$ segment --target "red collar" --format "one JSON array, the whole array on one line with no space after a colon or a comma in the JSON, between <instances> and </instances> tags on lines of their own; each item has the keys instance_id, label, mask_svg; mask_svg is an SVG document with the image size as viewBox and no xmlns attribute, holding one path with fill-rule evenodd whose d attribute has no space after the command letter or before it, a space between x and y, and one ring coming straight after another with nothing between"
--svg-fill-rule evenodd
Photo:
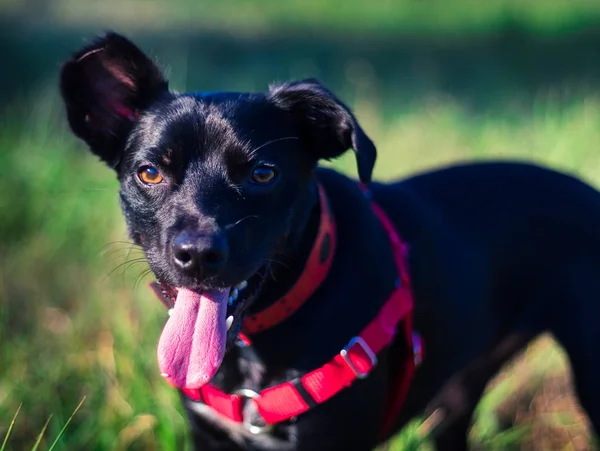
<instances>
[{"instance_id":1,"label":"red collar","mask_svg":"<svg viewBox=\"0 0 600 451\"><path fill-rule=\"evenodd\" d=\"M275 326L292 315L310 298L325 279L329 272L335 252L336 242L336 231L335 222L330 210L326 194L322 185L318 184L320 210L320 222L316 238L302 273L289 292L262 311L246 318L243 323L243 330L245 334L253 334Z\"/></svg>"},{"instance_id":2,"label":"red collar","mask_svg":"<svg viewBox=\"0 0 600 451\"><path fill-rule=\"evenodd\" d=\"M273 424L288 420L307 411L312 407L326 401L359 379L367 377L377 363L377 355L392 342L398 331L402 333L406 347L398 358L404 358L395 384L391 385L382 433L386 432L394 422L406 396L416 368L423 359L422 343L412 324L413 299L406 259L406 248L386 214L377 204L371 202L372 208L388 235L398 270L398 284L378 313L357 336L351 338L347 345L325 365L298 378L263 390L259 393L246 389L241 389L232 394L224 393L209 383L197 390L183 389L184 393L193 400L204 403L226 418L243 425L252 433L267 432ZM296 297L291 298L289 294L277 302L274 309L269 308L260 314L261 324L265 327L269 327L286 318L310 296L323 280L330 267L335 239L334 221L328 213L322 216L318 237L312 250L305 271L291 291ZM265 426L254 425L244 418L244 404L252 401L265 422ZM330 227L331 250L323 263L316 265L310 261L320 254L326 234L321 230ZM322 212L328 211L324 192L320 186ZM294 299L294 304L288 312L284 299ZM308 280L307 271L314 271L313 277L318 278L312 283Z\"/></svg>"}]
</instances>

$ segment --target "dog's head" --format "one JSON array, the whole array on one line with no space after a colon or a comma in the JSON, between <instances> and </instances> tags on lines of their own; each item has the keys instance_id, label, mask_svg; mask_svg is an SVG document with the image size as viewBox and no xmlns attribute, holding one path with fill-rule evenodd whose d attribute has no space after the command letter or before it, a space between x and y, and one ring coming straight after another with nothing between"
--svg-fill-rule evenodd
<instances>
[{"instance_id":1,"label":"dog's head","mask_svg":"<svg viewBox=\"0 0 600 451\"><path fill-rule=\"evenodd\" d=\"M97 39L74 55L63 67L61 73L61 90L72 132L88 144L92 152L115 170L120 181L121 204L132 239L143 248L151 268L167 294L178 300L159 344L159 361L167 379L177 386L197 387L209 380L220 365L226 347L234 337L240 323L245 302L258 287L261 272L272 258L299 238L317 198L314 170L319 160L335 158L350 148L355 151L360 180L369 182L376 156L375 148L347 108L315 79L272 86L267 93L172 93L158 67L137 47L124 37L111 33Z\"/></svg>"}]
</instances>

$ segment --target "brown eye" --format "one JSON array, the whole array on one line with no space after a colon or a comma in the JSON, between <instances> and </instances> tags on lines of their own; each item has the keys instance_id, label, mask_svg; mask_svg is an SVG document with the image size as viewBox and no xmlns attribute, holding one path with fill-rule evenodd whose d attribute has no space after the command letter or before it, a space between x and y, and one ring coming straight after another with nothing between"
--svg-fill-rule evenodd
<instances>
[{"instance_id":1,"label":"brown eye","mask_svg":"<svg viewBox=\"0 0 600 451\"><path fill-rule=\"evenodd\" d=\"M276 176L276 172L274 168L269 166L260 166L255 168L252 172L251 181L256 184L263 185L269 184L274 180Z\"/></svg>"},{"instance_id":2,"label":"brown eye","mask_svg":"<svg viewBox=\"0 0 600 451\"><path fill-rule=\"evenodd\" d=\"M149 166L145 166L140 168L138 172L138 176L141 182L148 185L155 185L161 183L163 179L162 175L159 172L156 168Z\"/></svg>"}]
</instances>

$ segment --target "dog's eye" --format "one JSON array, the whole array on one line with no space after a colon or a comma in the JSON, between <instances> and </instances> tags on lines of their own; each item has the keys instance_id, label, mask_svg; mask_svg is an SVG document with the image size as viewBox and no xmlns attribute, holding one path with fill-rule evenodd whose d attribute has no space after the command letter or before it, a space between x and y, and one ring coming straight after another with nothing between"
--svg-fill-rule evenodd
<instances>
[{"instance_id":1,"label":"dog's eye","mask_svg":"<svg viewBox=\"0 0 600 451\"><path fill-rule=\"evenodd\" d=\"M251 181L256 184L263 185L269 184L275 179L277 174L275 169L270 166L262 165L253 169L251 177Z\"/></svg>"},{"instance_id":2,"label":"dog's eye","mask_svg":"<svg viewBox=\"0 0 600 451\"><path fill-rule=\"evenodd\" d=\"M149 185L155 185L162 182L163 178L157 169L151 166L142 166L138 171L138 177L142 183Z\"/></svg>"}]
</instances>

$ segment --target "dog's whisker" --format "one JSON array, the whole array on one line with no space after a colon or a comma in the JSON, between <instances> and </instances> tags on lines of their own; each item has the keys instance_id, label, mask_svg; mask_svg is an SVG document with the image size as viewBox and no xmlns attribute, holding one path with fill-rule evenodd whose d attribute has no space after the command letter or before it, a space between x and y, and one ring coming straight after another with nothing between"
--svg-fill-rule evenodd
<instances>
[{"instance_id":1,"label":"dog's whisker","mask_svg":"<svg viewBox=\"0 0 600 451\"><path fill-rule=\"evenodd\" d=\"M128 254L127 252L126 258L129 259L131 255L132 249L133 251L133 247L132 245L129 249ZM145 261L145 256L144 259Z\"/></svg>"},{"instance_id":2,"label":"dog's whisker","mask_svg":"<svg viewBox=\"0 0 600 451\"><path fill-rule=\"evenodd\" d=\"M131 246L142 249L140 248L142 247L132 241L120 240L116 240L118 241L113 241L108 243L104 245L101 249L102 250L106 249L112 246L121 245Z\"/></svg>"},{"instance_id":3,"label":"dog's whisker","mask_svg":"<svg viewBox=\"0 0 600 451\"><path fill-rule=\"evenodd\" d=\"M147 276L151 274L152 274L152 270L149 268L142 271L134 278L133 285L134 290L137 290L143 279Z\"/></svg>"},{"instance_id":4,"label":"dog's whisker","mask_svg":"<svg viewBox=\"0 0 600 451\"><path fill-rule=\"evenodd\" d=\"M134 251L139 252L143 252L143 249L138 245L132 242L124 241L116 241L107 244L99 250L99 255L103 256L105 255L112 254L124 251L130 253Z\"/></svg>"},{"instance_id":5,"label":"dog's whisker","mask_svg":"<svg viewBox=\"0 0 600 451\"><path fill-rule=\"evenodd\" d=\"M270 265L269 268L269 272L271 279L275 281L277 280L276 277L274 270L273 265Z\"/></svg>"},{"instance_id":6,"label":"dog's whisker","mask_svg":"<svg viewBox=\"0 0 600 451\"><path fill-rule=\"evenodd\" d=\"M127 271L133 266L142 263L147 264L147 261L144 259L138 259L140 260L135 260L129 261L129 262L125 267L123 271L123 275Z\"/></svg>"},{"instance_id":7,"label":"dog's whisker","mask_svg":"<svg viewBox=\"0 0 600 451\"><path fill-rule=\"evenodd\" d=\"M249 215L231 224L225 226L225 229L229 229L228 230L238 225L243 221L247 219L253 218L257 218L260 216L256 215Z\"/></svg>"},{"instance_id":8,"label":"dog's whisker","mask_svg":"<svg viewBox=\"0 0 600 451\"><path fill-rule=\"evenodd\" d=\"M116 244L125 244L129 245L140 246L129 240L115 240L110 242L109 241L106 245L106 246L110 246Z\"/></svg>"},{"instance_id":9,"label":"dog's whisker","mask_svg":"<svg viewBox=\"0 0 600 451\"><path fill-rule=\"evenodd\" d=\"M113 272L117 270L126 265L130 264L146 262L146 259L143 257L137 257L139 258L130 259L123 262L116 266L111 272Z\"/></svg>"},{"instance_id":10,"label":"dog's whisker","mask_svg":"<svg viewBox=\"0 0 600 451\"><path fill-rule=\"evenodd\" d=\"M270 259L265 259L264 261L268 263L271 263L280 265L289 270L290 268L290 266L282 261L277 259L272 258ZM274 265L269 265L270 267Z\"/></svg>"},{"instance_id":11,"label":"dog's whisker","mask_svg":"<svg viewBox=\"0 0 600 451\"><path fill-rule=\"evenodd\" d=\"M108 249L104 251L101 251L99 255L106 255L113 254L121 252L136 252L143 253L143 250L139 248L131 247L122 247L120 248Z\"/></svg>"},{"instance_id":12,"label":"dog's whisker","mask_svg":"<svg viewBox=\"0 0 600 451\"><path fill-rule=\"evenodd\" d=\"M251 151L250 150L249 156L252 157L255 155L257 151L271 144L282 141L287 140L298 140L301 138L294 136L286 136L288 137L284 137L271 140L264 143Z\"/></svg>"},{"instance_id":13,"label":"dog's whisker","mask_svg":"<svg viewBox=\"0 0 600 451\"><path fill-rule=\"evenodd\" d=\"M132 257L138 258L145 257L145 253L138 249L117 249L119 250L114 250L99 255L99 257L111 262L120 259L128 259Z\"/></svg>"},{"instance_id":14,"label":"dog's whisker","mask_svg":"<svg viewBox=\"0 0 600 451\"><path fill-rule=\"evenodd\" d=\"M123 272L121 274L125 274L126 271L133 266L137 264L145 263L147 264L145 257L143 258L137 258L132 260L128 260L118 265L109 272L102 281L103 282L104 282L110 278L112 274L113 274L120 269L124 267L125 267Z\"/></svg>"}]
</instances>

